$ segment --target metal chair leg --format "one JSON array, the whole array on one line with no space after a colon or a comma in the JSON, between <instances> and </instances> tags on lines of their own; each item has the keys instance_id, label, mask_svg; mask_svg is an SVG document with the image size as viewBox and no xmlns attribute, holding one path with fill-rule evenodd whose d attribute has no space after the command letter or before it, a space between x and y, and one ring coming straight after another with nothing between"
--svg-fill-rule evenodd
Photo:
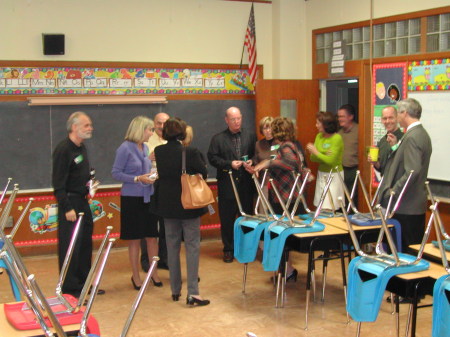
<instances>
[{"instance_id":1,"label":"metal chair leg","mask_svg":"<svg viewBox=\"0 0 450 337\"><path fill-rule=\"evenodd\" d=\"M304 330L308 330L308 315L310 299L310 291L308 288L306 291L306 300L305 317L305 326Z\"/></svg>"},{"instance_id":2,"label":"metal chair leg","mask_svg":"<svg viewBox=\"0 0 450 337\"><path fill-rule=\"evenodd\" d=\"M346 276L345 259L344 254L343 245L342 241L339 241L340 253L341 270L342 274L343 284L344 294L346 314L347 320L347 324L351 323L350 322L350 319L349 314L347 310L347 280Z\"/></svg>"},{"instance_id":3,"label":"metal chair leg","mask_svg":"<svg viewBox=\"0 0 450 337\"><path fill-rule=\"evenodd\" d=\"M363 323L359 322L358 321L357 328L357 332L356 336L359 337L360 336L361 328L361 324Z\"/></svg>"},{"instance_id":4,"label":"metal chair leg","mask_svg":"<svg viewBox=\"0 0 450 337\"><path fill-rule=\"evenodd\" d=\"M282 278L282 273L279 272L277 276L277 280L276 295L276 308L279 308L279 299L281 286Z\"/></svg>"},{"instance_id":5,"label":"metal chair leg","mask_svg":"<svg viewBox=\"0 0 450 337\"><path fill-rule=\"evenodd\" d=\"M412 315L413 311L413 306L412 302L409 306L407 319L405 331L405 337L408 337L409 335L409 331L411 324Z\"/></svg>"},{"instance_id":6,"label":"metal chair leg","mask_svg":"<svg viewBox=\"0 0 450 337\"><path fill-rule=\"evenodd\" d=\"M390 296L391 310L391 314L393 315L395 314L394 301L394 296L392 292L391 291Z\"/></svg>"},{"instance_id":7,"label":"metal chair leg","mask_svg":"<svg viewBox=\"0 0 450 337\"><path fill-rule=\"evenodd\" d=\"M312 269L311 274L311 283L313 294L313 302L317 301L316 300L315 297L316 299L316 290L315 275L315 271L316 270Z\"/></svg>"},{"instance_id":8,"label":"metal chair leg","mask_svg":"<svg viewBox=\"0 0 450 337\"><path fill-rule=\"evenodd\" d=\"M344 286L344 294L345 304L346 310L347 324L350 324L350 318L349 314L347 310L347 286Z\"/></svg>"},{"instance_id":9,"label":"metal chair leg","mask_svg":"<svg viewBox=\"0 0 450 337\"><path fill-rule=\"evenodd\" d=\"M322 287L321 302L324 302L325 290L326 285L326 281L327 267L324 267L322 278Z\"/></svg>"},{"instance_id":10,"label":"metal chair leg","mask_svg":"<svg viewBox=\"0 0 450 337\"><path fill-rule=\"evenodd\" d=\"M400 306L399 299L397 295L394 296L395 305L396 325L396 336L399 337L400 325L399 310Z\"/></svg>"},{"instance_id":11,"label":"metal chair leg","mask_svg":"<svg viewBox=\"0 0 450 337\"><path fill-rule=\"evenodd\" d=\"M282 285L282 307L284 307L284 303L286 299L286 288L287 276L288 258L289 258L287 254L285 260L284 275Z\"/></svg>"},{"instance_id":12,"label":"metal chair leg","mask_svg":"<svg viewBox=\"0 0 450 337\"><path fill-rule=\"evenodd\" d=\"M329 254L329 252L324 252L323 268L322 283L322 289L321 302L324 302L325 292L326 285L327 269Z\"/></svg>"},{"instance_id":13,"label":"metal chair leg","mask_svg":"<svg viewBox=\"0 0 450 337\"><path fill-rule=\"evenodd\" d=\"M248 267L248 263L245 263L244 265L243 280L243 284L242 293L245 294L246 288L247 271Z\"/></svg>"}]
</instances>

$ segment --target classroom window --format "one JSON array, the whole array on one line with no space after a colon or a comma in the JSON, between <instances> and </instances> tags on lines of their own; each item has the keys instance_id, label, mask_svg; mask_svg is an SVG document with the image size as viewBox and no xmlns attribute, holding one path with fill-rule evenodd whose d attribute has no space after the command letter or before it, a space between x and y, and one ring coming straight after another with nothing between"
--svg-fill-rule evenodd
<instances>
[{"instance_id":1,"label":"classroom window","mask_svg":"<svg viewBox=\"0 0 450 337\"><path fill-rule=\"evenodd\" d=\"M420 53L421 49L421 18L414 18L416 19L403 20L373 25L373 57L377 58L408 55ZM316 64L329 63L331 59L331 46L333 41L343 40L345 44L345 60L353 60L366 59L370 58L370 26L363 26L350 29L341 30L319 34L315 34L316 46ZM444 51L450 49L450 14L442 14L428 18L427 27L427 51Z\"/></svg>"},{"instance_id":2,"label":"classroom window","mask_svg":"<svg viewBox=\"0 0 450 337\"><path fill-rule=\"evenodd\" d=\"M437 15L427 17L427 52L437 52L446 51L450 50L450 13L445 14Z\"/></svg>"}]
</instances>

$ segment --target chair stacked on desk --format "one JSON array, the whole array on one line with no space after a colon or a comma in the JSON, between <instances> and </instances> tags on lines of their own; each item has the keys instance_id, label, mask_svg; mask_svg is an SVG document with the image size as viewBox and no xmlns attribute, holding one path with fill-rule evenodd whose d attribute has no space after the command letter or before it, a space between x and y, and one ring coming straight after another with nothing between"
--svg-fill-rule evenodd
<instances>
[{"instance_id":1,"label":"chair stacked on desk","mask_svg":"<svg viewBox=\"0 0 450 337\"><path fill-rule=\"evenodd\" d=\"M360 336L361 322L373 322L377 318L383 295L387 284L392 277L396 275L421 271L429 268L429 262L421 259L425 245L428 240L432 225L433 215L431 217L426 227L421 246L417 256L397 252L391 232L388 229L387 218L393 215L391 210L394 193L392 193L384 215L380 205L375 206L382 225L379 234L374 255L368 255L362 251L342 200L341 201L350 236L356 251L359 256L352 260L349 266L347 311L354 320L358 322L357 335ZM385 235L391 254L389 254L384 250L382 242ZM396 208L401 200L401 193L397 201ZM403 187L402 192L406 189Z\"/></svg>"},{"instance_id":2,"label":"chair stacked on desk","mask_svg":"<svg viewBox=\"0 0 450 337\"><path fill-rule=\"evenodd\" d=\"M307 219L294 218L294 216L298 202L294 206L293 212L289 214L288 206L283 199L280 194L272 179L270 180L272 188L283 210L283 214L275 221L270 224L264 231L263 267L265 271L270 271L277 272L277 277L276 306L284 307L286 275L287 269L288 252L285 247L285 241L289 236L294 234L316 232L322 231L326 227L317 221L321 212L322 206L333 178L331 174L322 194L320 202L315 212L314 217ZM280 263L284 260L285 264ZM308 180L305 178L304 183Z\"/></svg>"},{"instance_id":3,"label":"chair stacked on desk","mask_svg":"<svg viewBox=\"0 0 450 337\"><path fill-rule=\"evenodd\" d=\"M0 219L0 231L4 236L4 232L6 225L7 220L9 215L18 190L18 185L16 184L6 205L1 214ZM16 301L21 301L21 295L18 287L8 268L8 267L3 259L0 259L0 269L5 270L8 275L14 297ZM30 197L27 204L23 210L19 218L11 230L10 233L11 238L15 238L14 237L22 222L31 204L34 199ZM10 183L12 179L10 177L0 197L0 205L1 205L6 194ZM3 251L4 241L0 237L0 252Z\"/></svg>"},{"instance_id":4,"label":"chair stacked on desk","mask_svg":"<svg viewBox=\"0 0 450 337\"><path fill-rule=\"evenodd\" d=\"M10 235L5 235L3 230L6 219L9 214L18 191L16 185L0 218L0 238L3 243L3 247L0 254L1 261L5 264L8 272L18 290L24 295L26 302L19 302L4 304L4 310L2 314L15 330L30 330L42 328L47 336L53 336L52 332L45 327L45 320L50 309L54 313L60 325L82 324L84 316L84 325L79 326L82 332L89 331L99 335L98 323L92 315L86 314L86 308L90 309L93 303L109 252L115 239L108 239L113 227L109 226L92 265L79 299L67 294L62 294L62 286L73 254L76 241L82 224L83 214L79 214L64 263L59 277L54 296L43 300L39 289L33 275L29 273L20 255L12 241L12 236L17 229L18 223L13 229ZM87 302L87 307L83 306L90 289L91 294ZM99 261L103 254L102 264L99 268ZM107 241L108 246L105 252ZM94 286L92 283L95 277ZM59 336L61 331L57 331Z\"/></svg>"},{"instance_id":5,"label":"chair stacked on desk","mask_svg":"<svg viewBox=\"0 0 450 337\"><path fill-rule=\"evenodd\" d=\"M381 226L381 218L376 214L375 205L379 192L379 191L383 178L379 183L378 187L371 201L369 200L369 196L364 184L359 170L357 170L351 193L348 190L341 176L339 176L348 204L346 209L350 222L358 226ZM396 247L399 252L402 252L401 233L401 224L396 220L392 218L400 203L403 194L410 181L413 171L411 171L404 186L401 191L398 199L387 219L387 223L394 226L396 243ZM365 213L360 212L353 201L354 194L359 185L362 192L366 206L369 212ZM349 214L351 210L354 214Z\"/></svg>"},{"instance_id":6,"label":"chair stacked on desk","mask_svg":"<svg viewBox=\"0 0 450 337\"><path fill-rule=\"evenodd\" d=\"M257 178L253 177L258 194L254 215L246 214L243 210L239 195L231 171L229 171L229 175L239 210L241 216L236 219L234 225L234 255L237 261L244 264L243 280L242 289L242 293L245 293L248 268L248 263L252 262L255 260L261 236L265 228L271 223L277 219L273 217L273 211L269 214L266 207L269 202L264 202L265 197L261 192L261 186L264 186L267 176L267 171L265 169L261 185L260 184ZM260 205L261 203L264 215L259 213Z\"/></svg>"},{"instance_id":7,"label":"chair stacked on desk","mask_svg":"<svg viewBox=\"0 0 450 337\"><path fill-rule=\"evenodd\" d=\"M319 225L313 226L314 221L308 220L295 219L294 216L301 200L310 173L308 172L300 187L300 174L294 175L294 183L291 189L288 199L285 204L277 190L277 196L284 210L283 214L276 215L262 190L267 180L267 170L265 170L261 184L255 175L253 178L258 194L254 215L248 215L243 211L238 193L230 171L230 179L241 216L236 219L234 226L234 253L236 258L240 263L244 263L243 286L242 292L245 293L246 280L249 263L255 260L260 241L267 231L267 229L277 223L285 225L289 227L304 228L317 230L321 229ZM274 264L277 266L271 271L278 271L279 269L282 252L272 249L269 251L277 256ZM298 194L291 212L288 209L292 203L295 189L298 189ZM283 282L283 290L286 274L285 276L285 268L283 273L280 272L278 280ZM264 249L263 258L263 264L268 261L268 255ZM279 282L277 285L277 307L280 284ZM315 213L320 214L320 206ZM262 208L262 214L258 211ZM271 184L275 191L276 187ZM284 247L284 242L282 248Z\"/></svg>"},{"instance_id":8,"label":"chair stacked on desk","mask_svg":"<svg viewBox=\"0 0 450 337\"><path fill-rule=\"evenodd\" d=\"M449 242L449 236L446 232L444 227L438 210L439 200L434 200L428 185L427 186L430 197L433 204L430 208L434 219L434 224L437 240L437 245L439 249L442 260L442 264L447 274L439 278L434 285L433 294L433 314L432 335L433 337L450 336L450 266L446 254L446 250L445 241Z\"/></svg>"}]
</instances>

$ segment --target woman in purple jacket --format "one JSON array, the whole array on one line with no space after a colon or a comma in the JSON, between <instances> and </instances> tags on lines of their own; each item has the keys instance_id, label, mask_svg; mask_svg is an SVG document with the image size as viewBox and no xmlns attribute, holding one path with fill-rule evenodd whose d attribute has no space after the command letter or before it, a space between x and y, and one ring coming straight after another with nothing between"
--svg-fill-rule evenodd
<instances>
[{"instance_id":1,"label":"woman in purple jacket","mask_svg":"<svg viewBox=\"0 0 450 337\"><path fill-rule=\"evenodd\" d=\"M140 240L146 238L149 260L154 256L158 256L158 242L157 244L158 230L156 227L151 225L149 209L150 201L150 197L153 193L153 184L156 177L150 176L151 170L151 162L149 158L149 151L146 143L154 131L154 125L152 120L143 116L137 116L131 122L125 136L125 140L119 147L116 152L116 156L112 170L112 175L114 179L122 182L121 197L121 229L120 238L128 241L129 257L132 269L132 274L131 281L135 289L139 290L142 284L139 272ZM162 284L155 269L151 278L154 285L161 288Z\"/></svg>"}]
</instances>

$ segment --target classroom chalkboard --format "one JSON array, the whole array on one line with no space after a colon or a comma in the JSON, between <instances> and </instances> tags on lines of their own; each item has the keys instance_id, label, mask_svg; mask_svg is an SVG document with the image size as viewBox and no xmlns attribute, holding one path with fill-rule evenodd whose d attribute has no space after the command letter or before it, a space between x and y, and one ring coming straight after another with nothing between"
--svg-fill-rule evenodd
<instances>
[{"instance_id":1,"label":"classroom chalkboard","mask_svg":"<svg viewBox=\"0 0 450 337\"><path fill-rule=\"evenodd\" d=\"M96 170L96 175L103 185L108 184L118 184L111 176L111 168L114 160L117 147L122 143L127 128L131 120L138 115L144 115L152 118L159 112L165 112L174 117L178 117L186 121L194 130L194 140L192 145L198 148L205 156L212 136L226 128L224 118L226 109L231 106L236 106L240 108L243 115L243 127L255 131L255 102L251 100L175 100L165 104L117 105L49 106L28 106L26 101L15 102L0 102L0 186L4 186L8 177L12 177L14 183L18 183L21 190L28 189L40 189L51 188L51 182L52 152L56 145L67 136L66 121L70 114L75 111L84 111L91 117L94 128L93 137L85 143L88 149L90 163ZM215 169L208 166L209 178L215 177Z\"/></svg>"}]
</instances>

